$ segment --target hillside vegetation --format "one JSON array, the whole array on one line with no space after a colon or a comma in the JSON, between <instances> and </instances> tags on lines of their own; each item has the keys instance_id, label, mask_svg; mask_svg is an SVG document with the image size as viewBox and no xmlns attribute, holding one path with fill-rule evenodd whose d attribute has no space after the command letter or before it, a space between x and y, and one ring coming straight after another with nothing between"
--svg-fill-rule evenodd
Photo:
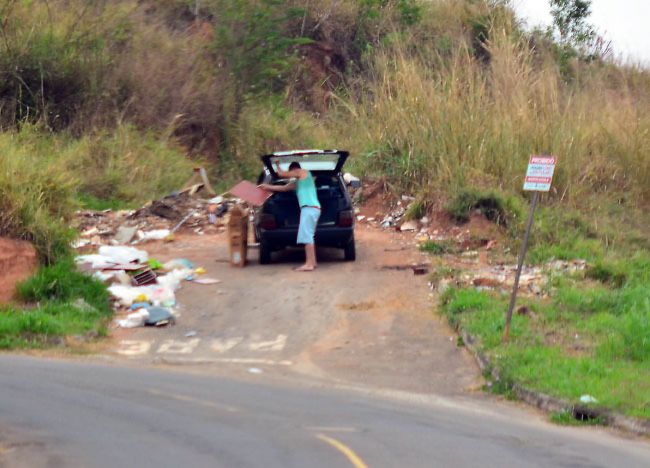
<instances>
[{"instance_id":1,"label":"hillside vegetation","mask_svg":"<svg viewBox=\"0 0 650 468\"><path fill-rule=\"evenodd\" d=\"M190 167L185 155L206 159L221 184L257 173L257 155L272 150L309 146L344 147L353 151L352 167L385 180L392 189L412 192L430 205L470 187L520 195L521 176L530 153L554 153L560 161L553 191L546 200L583 213L608 212L601 226L589 226L593 234L611 244L620 238L620 230L611 228L627 216L629 225L641 229L635 215L647 206L650 189L650 73L632 66L618 66L599 57L570 53L544 33L522 31L505 2L470 0L379 0L303 1L250 0L162 1L3 0L0 51L0 121L3 131L1 233L36 239L45 258L52 257L56 227L42 227L42 219L63 219L70 214L71 200L92 196L136 203L177 187L180 167ZM35 179L46 172L55 176L29 188L11 181L22 178ZM26 208L31 200L40 200L38 208Z\"/></svg>"},{"instance_id":2,"label":"hillside vegetation","mask_svg":"<svg viewBox=\"0 0 650 468\"><path fill-rule=\"evenodd\" d=\"M642 418L649 419L650 253L650 70L614 62L602 43L575 44L565 23L559 34L523 29L506 0L0 0L0 234L32 240L47 267L20 289L23 299L41 304L28 312L12 309L0 315L0 347L47 345L53 335L103 334L110 313L102 286L91 282L75 290L80 281L68 257L75 233L67 226L76 208L133 206L177 189L197 163L207 166L217 188L258 174L260 153L302 147L344 148L351 151L349 169L365 178L378 178L396 196L407 193L417 198L408 215L418 217L429 211L445 210L460 223L474 210L488 205L507 236L505 250L516 251L528 197L520 188L530 154L556 154L558 163L552 191L541 198L528 259L537 265L551 259L585 259L590 268L583 274L553 279L545 292L548 298L525 300L533 315L514 317L512 343L501 344L502 314L507 297L470 289L452 289L443 296L443 308L452 324L473 333L504 376L503 386L514 382L572 401L589 392L605 406ZM431 242L431 254L446 254L445 247ZM589 28L581 28L577 36L590 37Z\"/></svg>"}]
</instances>

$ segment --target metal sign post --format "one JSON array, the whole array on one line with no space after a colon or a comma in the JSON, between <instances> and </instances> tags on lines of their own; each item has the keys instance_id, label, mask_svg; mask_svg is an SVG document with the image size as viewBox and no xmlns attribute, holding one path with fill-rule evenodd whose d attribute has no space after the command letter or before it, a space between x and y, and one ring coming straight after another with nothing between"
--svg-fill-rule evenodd
<instances>
[{"instance_id":1,"label":"metal sign post","mask_svg":"<svg viewBox=\"0 0 650 468\"><path fill-rule=\"evenodd\" d=\"M540 192L549 192L556 163L556 158L552 156L531 156L529 162L528 168L523 189L526 191L534 191L534 193L527 221L524 239L519 254L516 273L509 305L506 316L503 338L504 343L508 341L509 337L512 314L515 306L521 273L528 246L529 239L534 217L534 212L538 202Z\"/></svg>"}]
</instances>

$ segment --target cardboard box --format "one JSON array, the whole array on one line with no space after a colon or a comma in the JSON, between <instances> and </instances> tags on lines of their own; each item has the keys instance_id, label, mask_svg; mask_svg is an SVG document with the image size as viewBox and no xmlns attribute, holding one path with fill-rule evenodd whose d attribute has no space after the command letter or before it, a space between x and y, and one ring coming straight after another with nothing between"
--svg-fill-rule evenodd
<instances>
[{"instance_id":1,"label":"cardboard box","mask_svg":"<svg viewBox=\"0 0 650 468\"><path fill-rule=\"evenodd\" d=\"M230 266L245 267L247 260L247 251L249 215L248 210L236 204L231 210L228 225L229 253Z\"/></svg>"}]
</instances>

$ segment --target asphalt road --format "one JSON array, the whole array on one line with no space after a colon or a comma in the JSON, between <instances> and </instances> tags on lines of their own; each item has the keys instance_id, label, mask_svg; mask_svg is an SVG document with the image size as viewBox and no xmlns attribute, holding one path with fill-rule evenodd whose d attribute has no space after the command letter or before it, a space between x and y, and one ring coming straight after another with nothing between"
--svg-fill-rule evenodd
<instances>
[{"instance_id":1,"label":"asphalt road","mask_svg":"<svg viewBox=\"0 0 650 468\"><path fill-rule=\"evenodd\" d=\"M192 374L175 370L128 367L40 359L4 355L0 359L0 466L167 467L465 467L551 467L650 467L650 446L643 441L623 439L602 429L564 428L522 418L523 410L512 411L489 402L477 403L423 397L417 402L307 384L289 386L260 374L237 380L221 377Z\"/></svg>"}]
</instances>

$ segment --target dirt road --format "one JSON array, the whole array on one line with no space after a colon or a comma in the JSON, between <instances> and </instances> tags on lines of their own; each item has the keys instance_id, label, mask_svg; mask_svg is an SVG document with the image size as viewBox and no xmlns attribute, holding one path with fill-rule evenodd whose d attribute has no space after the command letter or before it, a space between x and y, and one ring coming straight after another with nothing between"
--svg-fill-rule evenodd
<instances>
[{"instance_id":1,"label":"dirt road","mask_svg":"<svg viewBox=\"0 0 650 468\"><path fill-rule=\"evenodd\" d=\"M400 271L381 268L390 265L402 265L423 260L409 235L396 232L386 232L360 225L357 229L358 258L357 262L343 262L339 250L319 250L319 269L312 273L299 273L292 270L302 259L300 252L280 253L272 265L258 265L255 251L250 252L251 263L243 269L229 267L225 235L184 237L170 244L150 244L145 247L158 261L184 257L207 269L206 276L221 279L218 285L201 285L185 282L177 297L180 315L175 327L117 330L114 334L114 354L139 361L192 364L212 364L224 372L233 371L300 373L327 380L423 393L456 394L481 386L480 374L471 357L461 348L456 348L454 335L444 322L434 314L428 292L426 276L415 276L411 270Z\"/></svg>"}]
</instances>

